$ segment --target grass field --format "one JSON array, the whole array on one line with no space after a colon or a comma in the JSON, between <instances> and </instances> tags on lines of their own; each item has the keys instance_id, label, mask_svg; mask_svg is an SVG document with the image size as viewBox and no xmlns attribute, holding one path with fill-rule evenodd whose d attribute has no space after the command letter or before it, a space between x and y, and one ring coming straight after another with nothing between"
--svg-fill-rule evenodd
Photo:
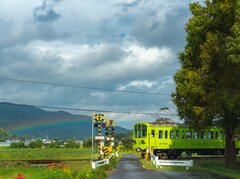
<instances>
[{"instance_id":1,"label":"grass field","mask_svg":"<svg viewBox=\"0 0 240 179\"><path fill-rule=\"evenodd\" d=\"M76 179L74 178L83 179L94 179L92 178L101 179L106 178L106 174L108 170L112 169L116 164L116 160L114 160L107 166L100 167L95 170L92 170L90 161L91 157L91 149L52 149L48 148L40 149L8 149L0 148L0 179L14 179L18 176L24 176L24 179ZM17 162L16 160L45 160L67 160L59 164L49 164L43 167L29 165L27 162ZM84 161L66 161L69 159L84 159Z\"/></svg>"},{"instance_id":2,"label":"grass field","mask_svg":"<svg viewBox=\"0 0 240 179\"><path fill-rule=\"evenodd\" d=\"M0 151L0 161L3 160L34 160L53 159L63 160L66 159L91 159L91 149L73 149L55 148L57 149L52 148L32 149L27 149L29 148L23 149L5 149L1 148Z\"/></svg>"}]
</instances>

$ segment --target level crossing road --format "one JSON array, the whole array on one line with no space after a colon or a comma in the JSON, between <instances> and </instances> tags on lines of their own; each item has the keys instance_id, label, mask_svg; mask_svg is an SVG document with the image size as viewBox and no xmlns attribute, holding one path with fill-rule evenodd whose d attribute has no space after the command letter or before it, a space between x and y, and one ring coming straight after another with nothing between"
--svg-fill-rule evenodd
<instances>
[{"instance_id":1,"label":"level crossing road","mask_svg":"<svg viewBox=\"0 0 240 179\"><path fill-rule=\"evenodd\" d=\"M142 167L141 163L139 161L137 156L133 155L123 155L116 168L108 177L108 179L203 179L208 178L219 179L219 177L212 176L208 176L189 172L188 171L184 172L168 171L166 171L148 170Z\"/></svg>"}]
</instances>

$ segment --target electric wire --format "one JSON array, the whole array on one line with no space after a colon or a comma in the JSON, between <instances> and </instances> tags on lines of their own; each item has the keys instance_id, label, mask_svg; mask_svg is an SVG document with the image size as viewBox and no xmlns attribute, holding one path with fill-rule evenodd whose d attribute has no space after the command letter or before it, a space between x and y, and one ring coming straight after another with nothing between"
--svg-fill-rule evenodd
<instances>
[{"instance_id":1,"label":"electric wire","mask_svg":"<svg viewBox=\"0 0 240 179\"><path fill-rule=\"evenodd\" d=\"M91 90L107 91L112 92L130 93L133 94L151 95L160 96L171 96L171 94L164 93L160 93L144 92L136 91L126 90L122 90L114 89L104 88L90 87L84 86L72 85L56 83L48 82L44 82L28 80L18 79L14 78L0 77L1 80L12 81L26 83L39 84L44 85L48 85L64 87L75 88Z\"/></svg>"},{"instance_id":2,"label":"electric wire","mask_svg":"<svg viewBox=\"0 0 240 179\"><path fill-rule=\"evenodd\" d=\"M93 109L77 108L63 107L55 106L39 105L34 105L20 104L4 103L0 103L2 105L17 105L25 107L36 107L44 109L53 109L62 110L79 111L87 112L104 113L108 113L121 114L138 115L152 115L156 113L146 112L141 112L125 111L119 111L111 110L97 109ZM157 114L160 115L167 116L171 116L174 114L170 114L158 113ZM175 113L174 115L176 115Z\"/></svg>"}]
</instances>

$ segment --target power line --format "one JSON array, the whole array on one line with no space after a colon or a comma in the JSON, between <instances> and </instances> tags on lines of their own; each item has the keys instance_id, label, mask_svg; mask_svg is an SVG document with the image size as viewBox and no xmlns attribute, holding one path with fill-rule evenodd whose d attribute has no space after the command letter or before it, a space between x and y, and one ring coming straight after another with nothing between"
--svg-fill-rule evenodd
<instances>
[{"instance_id":1,"label":"power line","mask_svg":"<svg viewBox=\"0 0 240 179\"><path fill-rule=\"evenodd\" d=\"M93 109L76 108L59 107L55 106L39 105L32 105L20 104L4 103L0 103L2 105L17 105L27 107L35 107L49 109L67 110L74 111L81 111L88 112L105 113L110 113L121 114L138 115L152 115L156 113L144 112L138 112L122 111L107 110ZM159 114L158 112L158 115L168 116L172 116L174 114ZM175 113L174 115L176 115Z\"/></svg>"},{"instance_id":2,"label":"power line","mask_svg":"<svg viewBox=\"0 0 240 179\"><path fill-rule=\"evenodd\" d=\"M160 96L158 95L165 96L170 96L171 94L164 93L160 93L144 92L137 91L125 90L111 89L105 88L101 88L91 87L83 86L71 85L56 83L48 82L44 82L28 80L18 79L12 78L0 77L1 80L13 81L25 83L39 84L44 85L60 86L62 87L77 88L81 89L96 90L104 91L117 92L127 93L138 94L149 95L153 95Z\"/></svg>"}]
</instances>

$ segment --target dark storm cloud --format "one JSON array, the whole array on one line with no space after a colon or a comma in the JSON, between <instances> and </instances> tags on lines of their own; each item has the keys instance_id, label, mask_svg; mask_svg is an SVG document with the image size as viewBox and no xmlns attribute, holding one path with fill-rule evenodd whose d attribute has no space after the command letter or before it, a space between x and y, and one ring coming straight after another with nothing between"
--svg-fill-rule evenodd
<instances>
[{"instance_id":1,"label":"dark storm cloud","mask_svg":"<svg viewBox=\"0 0 240 179\"><path fill-rule=\"evenodd\" d=\"M159 21L156 12L149 13L145 13L150 15L146 16L142 15L138 17L134 23L132 30L131 28L131 33L136 39L140 41L144 44L148 46L168 46L172 48L177 49L181 48L184 46L185 42L184 38L185 38L184 24L185 24L189 16L188 8L186 7L179 7L181 8L174 9L174 8L170 11L166 12L165 17L166 19L162 21L164 22Z\"/></svg>"},{"instance_id":2,"label":"dark storm cloud","mask_svg":"<svg viewBox=\"0 0 240 179\"><path fill-rule=\"evenodd\" d=\"M133 8L137 6L139 4L141 0L135 0L135 1L127 3L125 2L123 2L116 4L116 7L120 7L122 10L126 12L127 11L131 8Z\"/></svg>"},{"instance_id":3,"label":"dark storm cloud","mask_svg":"<svg viewBox=\"0 0 240 179\"><path fill-rule=\"evenodd\" d=\"M143 5L144 1L138 0L130 3L121 3L115 6L121 10L110 19L105 19L102 23L103 29L102 27L103 34L105 33L112 32L112 34L118 34L122 33L126 34L126 38L134 39L149 47L154 46L162 47L163 46L167 46L175 50L183 49L185 42L185 33L184 26L190 16L188 5L186 2L182 4L180 2L177 6L173 6L170 2L165 4L161 3L158 4L151 1L150 0L148 6L144 7Z\"/></svg>"},{"instance_id":4,"label":"dark storm cloud","mask_svg":"<svg viewBox=\"0 0 240 179\"><path fill-rule=\"evenodd\" d=\"M55 21L57 20L62 16L58 13L54 11L56 10L54 10L52 5L50 4L53 2L58 3L61 1L57 0L53 0L55 1L49 0L44 0L41 6L34 9L33 16L34 16L34 20L37 22L42 22Z\"/></svg>"}]
</instances>

